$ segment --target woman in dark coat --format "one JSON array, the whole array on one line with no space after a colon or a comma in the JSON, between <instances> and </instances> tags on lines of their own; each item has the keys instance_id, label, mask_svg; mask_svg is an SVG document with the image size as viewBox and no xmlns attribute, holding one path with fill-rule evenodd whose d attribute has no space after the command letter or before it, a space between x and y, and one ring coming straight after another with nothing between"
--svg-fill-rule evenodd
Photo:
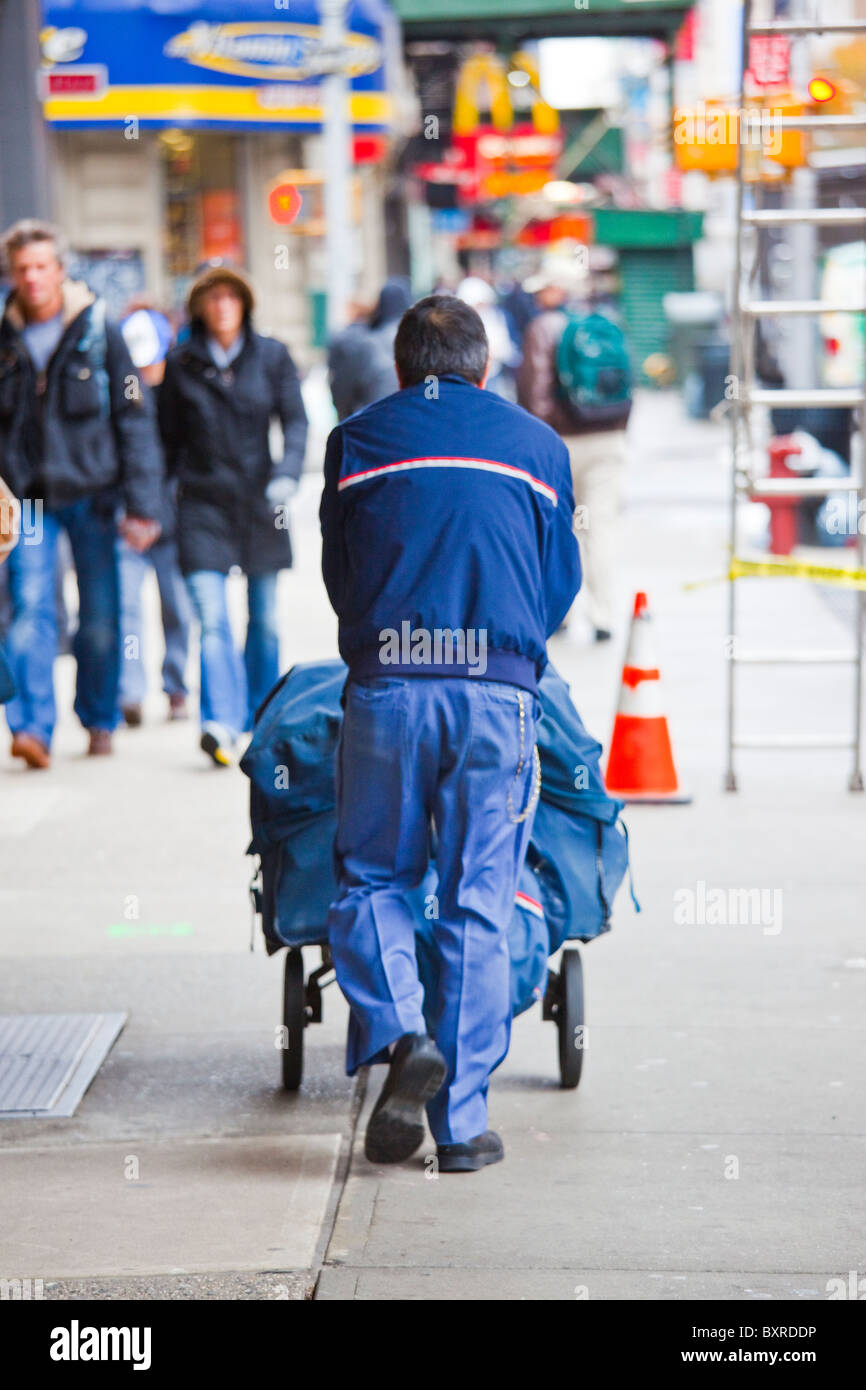
<instances>
[{"instance_id":1,"label":"woman in dark coat","mask_svg":"<svg viewBox=\"0 0 866 1390\"><path fill-rule=\"evenodd\" d=\"M286 509L302 471L307 425L297 372L284 344L253 332L251 320L254 294L244 276L226 267L211 267L193 284L188 300L190 336L169 353L159 399L159 417L169 473L178 479L178 540L180 565L201 625L201 748L220 766L230 765L236 738L251 727L253 712L280 675L276 606L277 574L293 562ZM234 646L226 599L226 576L236 566L247 575L249 619L243 661ZM268 438L273 420L281 423L284 443L282 458L273 462Z\"/></svg>"}]
</instances>

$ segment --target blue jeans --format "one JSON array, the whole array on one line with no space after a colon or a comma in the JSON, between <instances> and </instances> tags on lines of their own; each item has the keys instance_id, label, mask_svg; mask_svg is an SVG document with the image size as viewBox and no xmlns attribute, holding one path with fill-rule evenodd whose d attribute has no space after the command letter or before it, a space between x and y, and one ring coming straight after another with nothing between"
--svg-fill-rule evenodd
<instances>
[{"instance_id":1,"label":"blue jeans","mask_svg":"<svg viewBox=\"0 0 866 1390\"><path fill-rule=\"evenodd\" d=\"M162 667L163 688L167 695L186 694L185 676L192 611L190 600L178 567L176 542L160 542L143 554L138 554L125 541L118 539L121 594L121 622L123 641L119 696L121 707L141 703L147 691L146 673L142 657L142 621L141 589L149 568L155 571L159 590L162 622L165 642L165 655Z\"/></svg>"},{"instance_id":2,"label":"blue jeans","mask_svg":"<svg viewBox=\"0 0 866 1390\"><path fill-rule=\"evenodd\" d=\"M15 692L15 687L11 670L6 659L2 644L0 644L0 704L4 703L11 699Z\"/></svg>"},{"instance_id":3,"label":"blue jeans","mask_svg":"<svg viewBox=\"0 0 866 1390\"><path fill-rule=\"evenodd\" d=\"M200 712L202 726L231 741L252 727L254 711L280 677L279 642L276 621L277 572L248 577L248 624L243 659L236 649L229 619L226 592L227 576L215 571L196 571L187 576L186 583L201 626L201 679Z\"/></svg>"},{"instance_id":4,"label":"blue jeans","mask_svg":"<svg viewBox=\"0 0 866 1390\"><path fill-rule=\"evenodd\" d=\"M466 1142L486 1131L488 1078L507 1054L511 1026L510 961L507 934L534 813L519 817L530 803L536 775L533 748L540 705L532 695L507 684L472 678L388 677L348 683L337 763L337 826L335 854L340 894L328 913L328 936L337 978L351 1008L346 1071L386 1058L385 1048L407 1032L431 1032L447 1063L446 1082L426 1110L436 1143ZM438 889L430 910L439 965L435 998L425 1001L416 961L414 916L405 894L419 886L429 866L431 820L435 824Z\"/></svg>"},{"instance_id":5,"label":"blue jeans","mask_svg":"<svg viewBox=\"0 0 866 1390\"><path fill-rule=\"evenodd\" d=\"M56 551L62 529L69 535L79 590L79 620L72 646L77 665L75 711L85 728L111 730L116 726L120 652L119 581L116 553L116 525L114 513L100 500L85 498L62 508L43 510L41 535L23 536L8 560L12 621L6 638L7 656L17 691L5 708L10 730L34 734L49 746L56 721L53 670L58 638L55 586Z\"/></svg>"}]
</instances>

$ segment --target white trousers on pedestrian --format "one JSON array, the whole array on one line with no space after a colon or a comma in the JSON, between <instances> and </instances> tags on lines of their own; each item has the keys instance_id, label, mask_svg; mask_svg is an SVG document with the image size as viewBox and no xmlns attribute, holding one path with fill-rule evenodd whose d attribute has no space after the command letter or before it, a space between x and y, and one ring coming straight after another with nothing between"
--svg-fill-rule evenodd
<instances>
[{"instance_id":1,"label":"white trousers on pedestrian","mask_svg":"<svg viewBox=\"0 0 866 1390\"><path fill-rule=\"evenodd\" d=\"M582 606L593 628L611 631L616 627L617 607L616 573L617 569L617 533L623 483L627 461L626 430L611 430L563 437L569 452L575 504L575 531L580 545L583 574L581 590L573 613Z\"/></svg>"}]
</instances>

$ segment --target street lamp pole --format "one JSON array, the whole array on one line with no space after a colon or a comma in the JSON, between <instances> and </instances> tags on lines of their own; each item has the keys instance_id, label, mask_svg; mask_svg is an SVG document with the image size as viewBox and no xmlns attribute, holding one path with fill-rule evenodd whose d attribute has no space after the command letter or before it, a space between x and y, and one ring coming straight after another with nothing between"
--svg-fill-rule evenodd
<instances>
[{"instance_id":1,"label":"street lamp pole","mask_svg":"<svg viewBox=\"0 0 866 1390\"><path fill-rule=\"evenodd\" d=\"M349 178L347 105L349 84L341 65L341 54L344 47L344 22L347 5L346 0L320 0L323 39L327 50L334 54L334 67L323 82L324 125L323 131L325 187L324 192L327 304L326 325L329 338L346 325L351 287L352 251L349 218Z\"/></svg>"}]
</instances>

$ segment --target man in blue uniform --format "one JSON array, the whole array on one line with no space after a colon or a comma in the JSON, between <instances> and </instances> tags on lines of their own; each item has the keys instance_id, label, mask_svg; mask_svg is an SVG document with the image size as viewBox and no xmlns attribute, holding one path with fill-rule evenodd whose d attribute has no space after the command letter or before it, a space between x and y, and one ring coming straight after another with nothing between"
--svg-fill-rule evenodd
<instances>
[{"instance_id":1,"label":"man in blue uniform","mask_svg":"<svg viewBox=\"0 0 866 1390\"><path fill-rule=\"evenodd\" d=\"M564 618L580 585L580 558L572 527L573 500L567 449L553 430L497 395L485 391L489 346L478 314L456 298L434 295L406 311L394 341L399 390L343 421L329 436L321 508L324 580L339 621L339 650L349 668L337 776L338 822L335 850L340 892L330 911L327 929L338 980L351 1008L346 1071L385 1061L390 1069L366 1131L365 1153L376 1164L407 1159L424 1141L424 1107L437 1147L439 1172L472 1171L503 1158L502 1140L486 1126L488 1078L507 1053L510 1034L508 927L541 780L535 748L538 679L546 662L546 640ZM439 881L424 910L434 923L439 966L436 996L425 1000L417 969L411 901L426 873L432 852Z\"/></svg>"}]
</instances>

